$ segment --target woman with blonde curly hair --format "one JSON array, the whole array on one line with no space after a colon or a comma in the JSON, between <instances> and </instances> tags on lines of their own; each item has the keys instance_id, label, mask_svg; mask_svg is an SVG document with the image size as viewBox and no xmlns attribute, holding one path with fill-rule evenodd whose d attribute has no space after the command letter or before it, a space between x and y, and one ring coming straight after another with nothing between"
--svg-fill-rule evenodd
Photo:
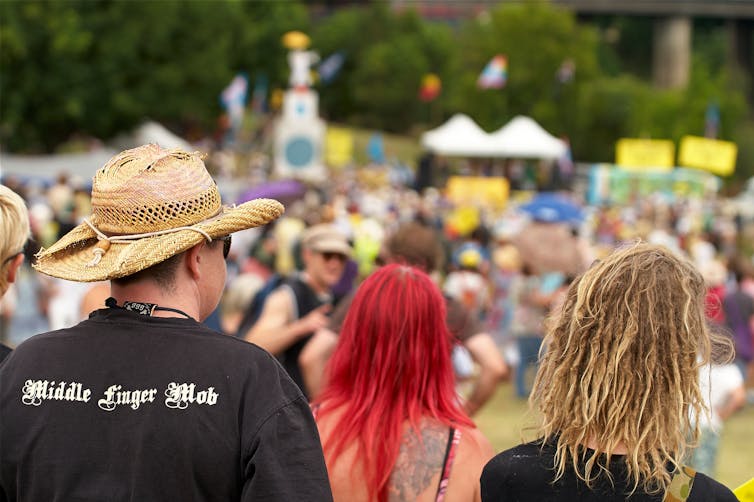
<instances>
[{"instance_id":1,"label":"woman with blonde curly hair","mask_svg":"<svg viewBox=\"0 0 754 502\"><path fill-rule=\"evenodd\" d=\"M496 456L486 465L481 480L483 501L630 501L635 502L673 500L730 502L737 500L730 490L708 477L683 466L684 459L700 432L692 416L706 412L699 382L699 368L710 363L712 352L730 351L730 344L708 330L704 312L705 283L695 266L661 246L638 244L618 250L593 266L571 284L561 311L548 325L540 367L529 403L541 413L540 440L515 447Z\"/></svg>"}]
</instances>

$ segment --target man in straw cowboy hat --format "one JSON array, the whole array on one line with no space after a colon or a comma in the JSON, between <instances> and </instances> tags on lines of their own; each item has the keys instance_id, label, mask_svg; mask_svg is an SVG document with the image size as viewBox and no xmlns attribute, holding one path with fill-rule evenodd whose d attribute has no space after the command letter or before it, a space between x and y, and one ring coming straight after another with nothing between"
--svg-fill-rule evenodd
<instances>
[{"instance_id":1,"label":"man in straw cowboy hat","mask_svg":"<svg viewBox=\"0 0 754 502\"><path fill-rule=\"evenodd\" d=\"M284 212L281 203L261 198L232 208L222 206L218 189L198 155L149 145L119 153L94 175L92 191L93 215L49 248L39 252L35 268L44 274L75 281L111 280L111 297L106 306L75 327L39 335L20 345L0 370L0 499L44 501L57 500L221 501L284 500L332 500L316 428L305 399L277 362L261 348L204 328L199 322L214 310L223 289L226 273L224 258L232 232L266 224Z\"/></svg>"}]
</instances>

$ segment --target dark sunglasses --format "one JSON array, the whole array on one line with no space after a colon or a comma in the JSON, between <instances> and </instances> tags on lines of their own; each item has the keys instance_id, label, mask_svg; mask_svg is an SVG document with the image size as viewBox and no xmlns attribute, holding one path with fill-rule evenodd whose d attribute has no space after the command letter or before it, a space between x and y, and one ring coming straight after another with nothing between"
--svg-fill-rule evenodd
<instances>
[{"instance_id":1,"label":"dark sunglasses","mask_svg":"<svg viewBox=\"0 0 754 502\"><path fill-rule=\"evenodd\" d=\"M223 255L224 259L227 259L231 246L232 237L230 234L215 239L223 242Z\"/></svg>"},{"instance_id":2,"label":"dark sunglasses","mask_svg":"<svg viewBox=\"0 0 754 502\"><path fill-rule=\"evenodd\" d=\"M322 258L326 261L330 261L334 258L338 260L338 261L345 262L347 257L343 254L335 252L323 252L320 254L324 257Z\"/></svg>"}]
</instances>

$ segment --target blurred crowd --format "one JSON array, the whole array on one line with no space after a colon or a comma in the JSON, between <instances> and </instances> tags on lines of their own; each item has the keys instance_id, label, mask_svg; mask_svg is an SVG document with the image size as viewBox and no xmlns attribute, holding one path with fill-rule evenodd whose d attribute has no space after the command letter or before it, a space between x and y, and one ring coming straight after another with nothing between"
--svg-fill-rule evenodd
<instances>
[{"instance_id":1,"label":"blurred crowd","mask_svg":"<svg viewBox=\"0 0 754 502\"><path fill-rule=\"evenodd\" d=\"M329 309L319 311L326 319L371 272L388 261L406 262L424 269L434 279L447 299L460 307L462 328L456 338L452 357L459 390L469 400L467 410L472 415L488 400L498 382L512 375L517 397L528 398L547 322L557 310L572 279L624 243L639 240L661 245L690 258L704 276L708 289L706 306L710 324L733 337L737 353L735 364L741 376L721 400L728 405L731 392L736 396L734 409L744 404L741 394L752 381L752 334L754 330L754 265L745 242L752 242L750 226L722 199L706 200L658 197L637 198L633 203L620 206L589 207L576 192L562 192L556 197L578 209L577 216L542 215L526 208L538 195L533 192L514 192L505 209L495 209L483 203L458 205L432 186L418 192L405 168L373 167L338 171L326 184L300 185L300 189L268 194L286 204L286 214L273 224L236 233L230 250L226 286L219 307L204 323L222 332L263 344L255 328L260 312L249 314L256 294L273 289L273 281L303 273L310 276L329 264L310 264L305 258L301 238L309 228L326 224L343 236L348 250L329 282ZM0 304L0 333L2 341L14 347L33 334L74 325L103 304L110 291L106 283L75 283L40 275L25 264L18 279ZM29 264L40 247L48 247L90 213L89 187L61 175L53 183L41 183L6 179L2 182L23 196L29 208L33 238L25 249ZM329 353L326 347L312 358L311 366L297 359L301 375L297 382L304 392L314 396L320 387L321 369ZM317 323L312 316L307 333L334 327L325 319ZM497 353L490 359L485 339L492 341ZM428 231L431 244L422 243L422 229ZM488 380L483 386L468 383L480 378ZM300 346L296 358L308 355ZM253 183L269 184L256 177ZM275 347L280 353L289 347Z\"/></svg>"}]
</instances>

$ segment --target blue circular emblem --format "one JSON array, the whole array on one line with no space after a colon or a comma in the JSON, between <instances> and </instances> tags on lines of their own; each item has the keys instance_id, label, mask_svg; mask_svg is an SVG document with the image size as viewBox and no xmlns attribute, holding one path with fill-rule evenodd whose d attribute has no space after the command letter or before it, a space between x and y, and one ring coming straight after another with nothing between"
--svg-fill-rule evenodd
<instances>
[{"instance_id":1,"label":"blue circular emblem","mask_svg":"<svg viewBox=\"0 0 754 502\"><path fill-rule=\"evenodd\" d=\"M311 140L304 136L297 136L290 139L285 146L285 158L288 164L294 167L299 168L305 167L312 162L314 155L314 146Z\"/></svg>"}]
</instances>

